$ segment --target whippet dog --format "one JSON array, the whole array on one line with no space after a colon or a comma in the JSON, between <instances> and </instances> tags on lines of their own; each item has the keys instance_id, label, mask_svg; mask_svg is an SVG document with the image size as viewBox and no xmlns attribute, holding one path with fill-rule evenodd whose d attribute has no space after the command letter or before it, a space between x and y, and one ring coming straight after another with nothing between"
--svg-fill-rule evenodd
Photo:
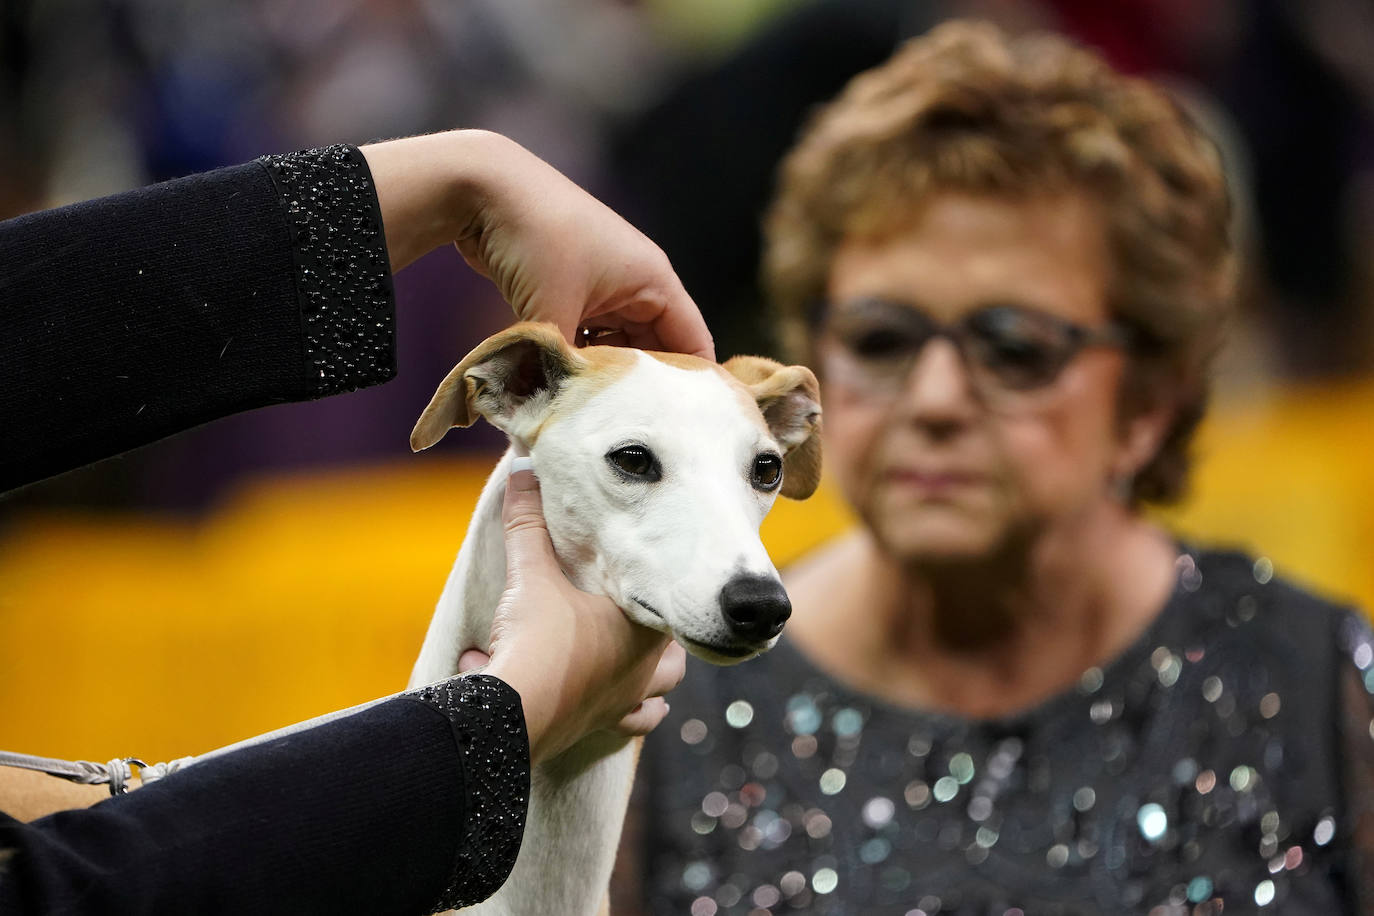
<instances>
[{"instance_id":1,"label":"whippet dog","mask_svg":"<svg viewBox=\"0 0 1374 916\"><path fill-rule=\"evenodd\" d=\"M488 478L410 678L412 688L451 676L463 649L488 649L493 615L506 578L501 508L513 454L529 454L538 477L548 532L564 570L576 587L611 598L635 622L672 635L691 653L716 664L735 664L772 647L790 613L790 604L757 532L777 495L803 499L815 490L820 476L819 393L811 370L756 357L736 357L721 365L695 357L603 346L572 349L552 325L523 322L482 342L446 377L415 427L410 444L417 450L433 446L450 428L470 426L480 415L508 434L512 446ZM598 732L534 769L524 838L512 874L497 894L467 912L508 916L583 916L603 906L633 777L639 741Z\"/></svg>"}]
</instances>

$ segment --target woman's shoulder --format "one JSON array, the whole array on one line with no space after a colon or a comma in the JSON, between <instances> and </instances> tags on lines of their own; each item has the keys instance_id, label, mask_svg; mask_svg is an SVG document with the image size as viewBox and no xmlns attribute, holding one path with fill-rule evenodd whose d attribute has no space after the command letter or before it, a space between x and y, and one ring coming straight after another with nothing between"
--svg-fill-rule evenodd
<instances>
[{"instance_id":1,"label":"woman's shoulder","mask_svg":"<svg viewBox=\"0 0 1374 916\"><path fill-rule=\"evenodd\" d=\"M1179 590L1194 619L1213 620L1239 633L1257 629L1300 650L1327 656L1333 650L1349 650L1368 629L1367 618L1353 604L1284 574L1269 557L1237 549L1220 547L1197 549L1187 547L1180 558Z\"/></svg>"},{"instance_id":2,"label":"woman's shoulder","mask_svg":"<svg viewBox=\"0 0 1374 916\"><path fill-rule=\"evenodd\" d=\"M1323 594L1319 587L1307 584L1287 573L1267 556L1239 549L1220 546L1201 548L1185 547L1182 561L1182 581L1186 588L1190 575L1186 568L1190 561L1194 568L1192 578L1209 590L1251 597L1268 608L1315 613L1343 614L1354 610L1353 605L1334 596Z\"/></svg>"}]
</instances>

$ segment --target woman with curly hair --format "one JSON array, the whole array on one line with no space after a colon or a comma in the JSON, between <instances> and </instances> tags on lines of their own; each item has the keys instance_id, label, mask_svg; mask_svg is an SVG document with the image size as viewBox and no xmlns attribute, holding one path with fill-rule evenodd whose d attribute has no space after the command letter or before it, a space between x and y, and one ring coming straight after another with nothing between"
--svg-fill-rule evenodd
<instances>
[{"instance_id":1,"label":"woman with curly hair","mask_svg":"<svg viewBox=\"0 0 1374 916\"><path fill-rule=\"evenodd\" d=\"M794 612L779 646L761 660L721 673L690 670L665 727L647 741L642 773L646 907L655 913L1010 914L1242 912L1337 913L1369 905L1371 746L1371 638L1360 617L1276 579L1268 562L1181 543L1150 520L1145 508L1178 500L1187 480L1189 443L1207 402L1208 370L1235 293L1231 211L1219 153L1188 115L1155 85L1116 73L1095 54L1050 34L1010 37L991 25L951 22L907 44L817 114L785 161L766 225L765 277L787 344L816 368L823 384L826 464L860 524L787 571Z\"/></svg>"}]
</instances>

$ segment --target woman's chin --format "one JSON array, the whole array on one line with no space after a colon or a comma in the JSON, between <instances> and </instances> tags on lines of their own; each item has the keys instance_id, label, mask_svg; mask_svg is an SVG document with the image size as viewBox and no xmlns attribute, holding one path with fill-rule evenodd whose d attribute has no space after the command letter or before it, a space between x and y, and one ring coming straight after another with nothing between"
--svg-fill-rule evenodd
<instances>
[{"instance_id":1,"label":"woman's chin","mask_svg":"<svg viewBox=\"0 0 1374 916\"><path fill-rule=\"evenodd\" d=\"M947 512L920 512L882 520L871 526L885 551L901 563L931 564L940 565L951 563L960 564L979 561L994 555L1004 540L1005 530L988 519Z\"/></svg>"}]
</instances>

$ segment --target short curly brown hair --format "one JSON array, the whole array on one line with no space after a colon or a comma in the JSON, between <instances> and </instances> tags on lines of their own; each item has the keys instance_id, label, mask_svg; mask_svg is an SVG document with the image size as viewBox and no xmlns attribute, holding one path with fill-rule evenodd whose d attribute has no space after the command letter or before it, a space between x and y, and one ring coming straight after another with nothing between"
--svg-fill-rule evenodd
<instances>
[{"instance_id":1,"label":"short curly brown hair","mask_svg":"<svg viewBox=\"0 0 1374 916\"><path fill-rule=\"evenodd\" d=\"M1132 483L1132 504L1174 502L1184 494L1192 435L1204 412L1209 390L1208 372L1234 295L1235 256L1230 234L1231 208L1219 151L1178 103L1150 82L1121 75L1094 53L1054 34L1010 36L987 22L949 22L902 46L886 63L853 79L838 98L819 111L782 164L777 193L765 221L764 277L785 347L793 358L809 359L809 343L836 249L848 237L876 235L905 228L927 194L954 191L1021 197L1085 191L1102 205L1112 262L1107 304L1116 319L1134 330L1142 345L1135 347L1122 395L1122 419L1166 396L1174 406L1175 420L1158 452Z\"/></svg>"}]
</instances>

